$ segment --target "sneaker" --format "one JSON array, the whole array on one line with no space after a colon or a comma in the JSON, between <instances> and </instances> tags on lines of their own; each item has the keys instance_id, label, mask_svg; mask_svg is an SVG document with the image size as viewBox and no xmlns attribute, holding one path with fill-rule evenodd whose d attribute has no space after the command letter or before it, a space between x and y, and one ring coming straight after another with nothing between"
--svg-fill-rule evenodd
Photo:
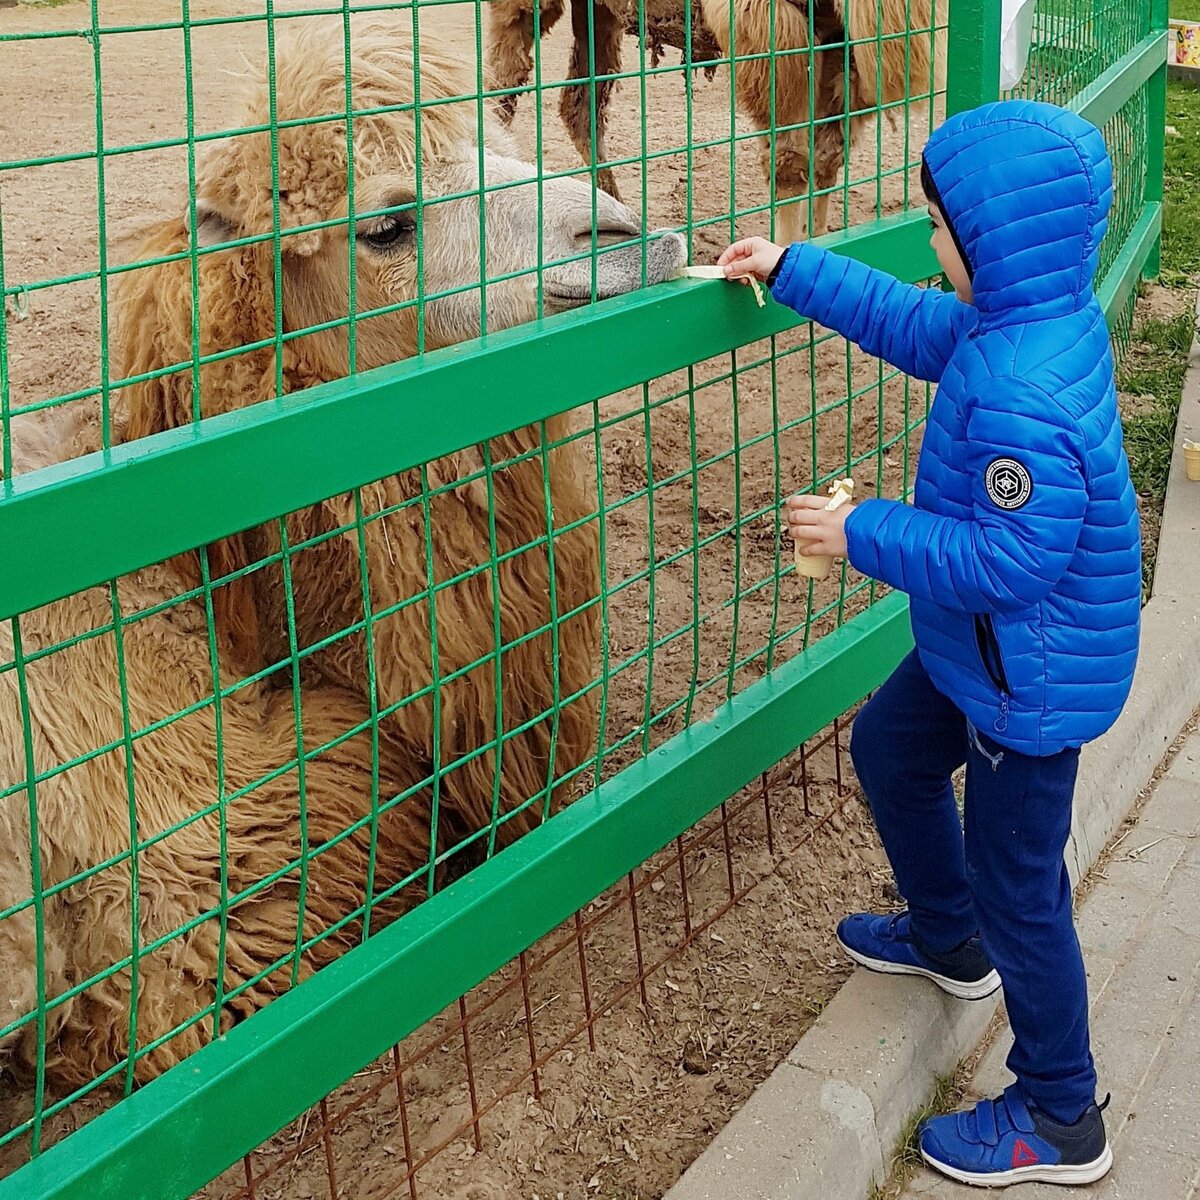
<instances>
[{"instance_id":1,"label":"sneaker","mask_svg":"<svg viewBox=\"0 0 1200 1200\"><path fill-rule=\"evenodd\" d=\"M919 1144L922 1157L932 1168L961 1183L985 1187L1001 1187L1029 1181L1062 1185L1086 1185L1101 1179L1111 1168L1113 1159L1105 1131L1101 1106L1091 1105L1075 1124L1061 1124L1027 1103L1014 1084L995 1100L984 1100L968 1111L931 1118L922 1127Z\"/></svg>"},{"instance_id":2,"label":"sneaker","mask_svg":"<svg viewBox=\"0 0 1200 1200\"><path fill-rule=\"evenodd\" d=\"M980 1000L992 995L1002 984L983 949L979 937L974 936L961 946L944 954L932 954L918 948L911 930L909 913L904 911L893 915L861 913L846 916L838 926L837 937L843 948L853 960L871 970L883 973L922 976L930 979L943 991L957 998L968 1000Z\"/></svg>"}]
</instances>

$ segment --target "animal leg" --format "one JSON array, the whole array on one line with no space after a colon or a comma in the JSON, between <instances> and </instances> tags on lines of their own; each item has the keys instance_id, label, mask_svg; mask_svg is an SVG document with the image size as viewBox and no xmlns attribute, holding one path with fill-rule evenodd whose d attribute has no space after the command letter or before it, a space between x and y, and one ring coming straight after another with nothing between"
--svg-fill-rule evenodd
<instances>
[{"instance_id":1,"label":"animal leg","mask_svg":"<svg viewBox=\"0 0 1200 1200\"><path fill-rule=\"evenodd\" d=\"M776 154L776 192L780 200L796 197L809 197L777 210L777 235L781 241L801 240L805 233L805 218L809 218L808 236L818 237L827 231L832 193L845 161L847 146L846 93L841 48L835 46L820 51L814 56L815 88L810 162L810 131L804 127L778 134ZM852 83L857 74L851 65ZM855 128L851 122L850 136Z\"/></svg>"},{"instance_id":2,"label":"animal leg","mask_svg":"<svg viewBox=\"0 0 1200 1200\"><path fill-rule=\"evenodd\" d=\"M798 200L786 207L776 208L776 241L780 244L786 246L806 239L807 233L806 207L802 201ZM781 190L780 200L790 198L783 195Z\"/></svg>"},{"instance_id":3,"label":"animal leg","mask_svg":"<svg viewBox=\"0 0 1200 1200\"><path fill-rule=\"evenodd\" d=\"M813 202L812 236L819 236L829 230L829 213L832 191L836 184L845 159L845 141L844 128L840 122L820 129L816 141L813 174L814 191L818 193Z\"/></svg>"},{"instance_id":4,"label":"animal leg","mask_svg":"<svg viewBox=\"0 0 1200 1200\"><path fill-rule=\"evenodd\" d=\"M774 193L776 224L776 240L785 245L806 239L807 231L809 179L808 128L802 128L777 133L774 160ZM773 172L769 141L764 144L764 171L769 181Z\"/></svg>"},{"instance_id":5,"label":"animal leg","mask_svg":"<svg viewBox=\"0 0 1200 1200\"><path fill-rule=\"evenodd\" d=\"M571 8L573 41L569 78L577 80L593 78L596 82L571 84L564 89L560 109L562 119L581 158L588 163L592 163L592 89L595 88L595 161L597 165L607 162L606 138L607 110L614 87L614 80L602 78L620 71L623 21L602 3L589 0L572 0ZM599 166L596 179L599 187L617 200L619 196L613 171L606 166ZM594 76L592 75L589 48L589 25L591 25L591 43L594 47Z\"/></svg>"},{"instance_id":6,"label":"animal leg","mask_svg":"<svg viewBox=\"0 0 1200 1200\"><path fill-rule=\"evenodd\" d=\"M10 916L0 923L0 1000L5 1024L35 1012L38 1006L36 938L35 919L31 909ZM38 1061L38 1024L31 1021L6 1037L0 1045L0 1071L7 1068L24 1081L31 1081ZM62 947L48 938L46 948L46 998L52 1002L66 990ZM47 1012L47 1042L52 1040L75 1002L70 1001ZM28 899L27 891L20 899Z\"/></svg>"},{"instance_id":7,"label":"animal leg","mask_svg":"<svg viewBox=\"0 0 1200 1200\"><path fill-rule=\"evenodd\" d=\"M39 1005L37 919L31 906L0 919L0 1027L35 1013ZM73 942L71 921L64 919L64 899L61 893L43 899L42 916L43 996L49 1006L46 1015L46 1043L51 1043L78 1001L55 1003L73 981L69 969L83 973L92 965ZM4 867L0 874L0 911L29 903L33 888L30 824L23 794L0 804L0 843L4 848ZM23 741L12 677L0 686L0 778L19 779L18 753ZM38 1022L29 1021L0 1040L0 1076L7 1070L24 1081L31 1081L38 1061ZM59 882L50 872L54 854L60 849L44 827L40 839L43 888ZM45 814L57 804L63 785L55 779L40 786L38 800L46 826Z\"/></svg>"},{"instance_id":8,"label":"animal leg","mask_svg":"<svg viewBox=\"0 0 1200 1200\"><path fill-rule=\"evenodd\" d=\"M762 152L763 171L776 212L776 237L789 242L805 239L808 204L800 199L808 194L810 146L809 55L805 53L779 53L772 64L758 58L739 64L736 80L738 105L763 135ZM808 45L808 17L794 6L784 3L776 7L775 47L780 51L801 51ZM743 17L729 51L746 54L768 49L768 32Z\"/></svg>"},{"instance_id":9,"label":"animal leg","mask_svg":"<svg viewBox=\"0 0 1200 1200\"><path fill-rule=\"evenodd\" d=\"M846 119L845 84L840 51L827 51L819 55L816 67L816 126L814 131L812 171L814 190L817 194L813 202L812 236L819 236L828 230L832 190L836 184L846 158L847 140L853 138L856 126L854 118ZM856 73L852 64L851 75L855 77Z\"/></svg>"},{"instance_id":10,"label":"animal leg","mask_svg":"<svg viewBox=\"0 0 1200 1200\"><path fill-rule=\"evenodd\" d=\"M499 115L505 124L510 124L515 114L519 93L513 90L525 87L533 68L532 49L536 32L545 36L563 13L563 0L546 0L541 6L539 28L535 29L535 4L528 0L506 0L489 6L487 59L492 89L510 91L498 100Z\"/></svg>"}]
</instances>

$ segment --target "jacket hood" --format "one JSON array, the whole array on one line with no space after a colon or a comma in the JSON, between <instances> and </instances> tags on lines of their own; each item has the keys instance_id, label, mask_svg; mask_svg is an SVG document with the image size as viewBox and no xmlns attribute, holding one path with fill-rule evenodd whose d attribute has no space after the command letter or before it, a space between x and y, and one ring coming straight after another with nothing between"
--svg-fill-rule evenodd
<instances>
[{"instance_id":1,"label":"jacket hood","mask_svg":"<svg viewBox=\"0 0 1200 1200\"><path fill-rule=\"evenodd\" d=\"M1089 302L1112 199L1112 166L1103 137L1098 128L1069 110L1041 102L1012 100L988 104L953 116L932 134L923 153L924 170L972 276L976 308L994 318L1041 319L1075 311Z\"/></svg>"}]
</instances>

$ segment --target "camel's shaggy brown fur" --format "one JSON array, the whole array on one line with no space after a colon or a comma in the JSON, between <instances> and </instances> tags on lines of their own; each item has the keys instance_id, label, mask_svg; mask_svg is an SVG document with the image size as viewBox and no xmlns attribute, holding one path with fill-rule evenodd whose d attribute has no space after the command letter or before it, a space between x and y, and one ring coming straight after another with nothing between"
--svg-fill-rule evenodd
<instances>
[{"instance_id":1,"label":"camel's shaggy brown fur","mask_svg":"<svg viewBox=\"0 0 1200 1200\"><path fill-rule=\"evenodd\" d=\"M932 0L773 0L775 16L773 42L770 19L772 0L697 0L702 20L693 19L696 63L712 57L704 42L713 37L723 57L777 54L736 64L737 100L757 129L769 130L772 123L771 73L774 69L774 172L769 143L764 144L764 175L775 180L775 198L780 202L809 194L810 169L814 193L811 233L823 233L828 223L829 198L848 151L863 122L882 106L896 104L910 94L929 94L932 47ZM571 0L573 47L569 78L588 77L590 19L596 77L620 73L622 36L638 5L629 0ZM534 0L496 0L489 8L489 62L495 89L524 87L530 74ZM587 83L563 89L561 116L581 157L590 162L592 151L591 95ZM608 79L596 85L596 161L606 160L606 115L614 84ZM778 209L779 237L790 242L804 236L806 204L796 202ZM681 26L684 0L650 0L645 6L648 24ZM540 32L548 32L563 11L563 0L542 0ZM617 195L612 171L599 172L600 185ZM515 107L515 95L502 101L502 113L510 120ZM810 113L810 85L814 102Z\"/></svg>"},{"instance_id":2,"label":"camel's shaggy brown fur","mask_svg":"<svg viewBox=\"0 0 1200 1200\"><path fill-rule=\"evenodd\" d=\"M613 170L603 164L608 160L606 145L607 111L616 83L609 77L621 73L623 36L641 34L639 0L571 0L572 49L567 78L578 81L588 80L594 62L596 123L594 161L600 165L596 175L598 186L616 198L619 194ZM498 102L502 118L510 124L517 108L517 90L525 86L534 67L532 52L538 0L494 0L488 7L488 35L486 52L492 88L509 91ZM684 0L642 0L645 40L655 66L658 62L664 45L670 45L685 53L686 30ZM574 82L561 89L560 116L583 162L592 162L592 87L586 82ZM711 62L718 57L719 47L702 19L699 0L686 0L692 5L690 60L712 74ZM564 0L541 0L537 31L542 37L549 33L564 13Z\"/></svg>"},{"instance_id":3,"label":"camel's shaggy brown fur","mask_svg":"<svg viewBox=\"0 0 1200 1200\"><path fill-rule=\"evenodd\" d=\"M290 614L282 562L252 567L281 550L279 524L248 530L206 548L212 578L236 575L214 591L212 645L204 598L168 603L203 582L199 552L136 572L117 585L122 615L158 610L113 632L110 592L97 588L21 618L25 657L87 630L105 631L31 663L24 696L12 671L0 675L0 791L27 777L21 719L29 713L34 769L40 773L113 743L113 748L37 785L37 839L46 889L111 859L111 866L45 899L45 995L51 1000L115 965L115 972L48 1010L47 1072L54 1085L81 1086L120 1062L134 1049L162 1043L136 1062L139 1080L157 1074L212 1037L217 990L228 997L214 1024L243 1017L362 937L361 919L331 930L365 901L371 871L376 896L457 843L501 820L499 846L528 829L548 806L547 785L575 769L594 748L595 717L590 695L597 645L598 558L588 473L572 445L541 452L569 432L562 417L433 463L427 470L390 477L361 489L366 528L360 553L357 497L341 495L286 518L288 545L313 542L286 562L295 604ZM284 327L293 330L346 313L349 244L344 226L289 234L297 226L347 215L347 136L342 120L281 130L278 157ZM190 367L120 391L115 423L122 438L135 439L274 396L278 365L287 391L345 375L350 360L344 327L287 342L279 365L272 345L204 365L196 400ZM206 355L275 337L273 245L266 241L199 258L199 350ZM124 370L132 377L191 360L191 264L184 260L126 274L115 310ZM200 241L270 232L273 206L269 139L264 133L222 142L198 169ZM340 24L308 23L277 55L279 121L346 110ZM353 153L359 213L414 191L415 139L412 108L355 119ZM356 110L411 104L415 64L402 28L374 22L356 27L350 67ZM425 193L455 192L477 166L473 111L442 104L421 112ZM33 909L0 920L0 1025L38 1007ZM0 877L0 910L30 898L30 815L24 792L0 801L0 840L9 850ZM417 296L415 254L357 251L360 310ZM360 322L356 365L364 369L413 353L418 341L412 309ZM21 435L25 470L93 445L96 428L44 421ZM420 75L424 101L469 90L449 56L424 41ZM478 310L477 291L455 308L428 305L429 345L465 335L458 318ZM139 257L186 250L190 222L181 216L158 225ZM28 1023L1 1050L16 1073L37 1063L36 1024ZM428 872L375 906L373 930L424 894ZM266 79L249 80L239 126L269 121ZM492 304L493 322L533 316L520 291L499 289ZM494 473L494 532L484 483L463 481L486 457L506 465ZM424 247L432 292L443 269L433 222ZM439 781L372 819L374 810L438 769ZM298 676L303 759L299 767L292 671ZM401 705L371 733L371 710ZM136 962L136 1003L130 952L163 939ZM551 618L574 612L557 628L558 656L552 656ZM504 732L503 752L471 753ZM4 626L0 662L17 651ZM143 847L130 862L131 823ZM214 653L222 692L212 704ZM364 591L375 619L364 634ZM497 659L494 623L508 649ZM326 937L295 955L298 940ZM124 657L125 708L117 658Z\"/></svg>"}]
</instances>

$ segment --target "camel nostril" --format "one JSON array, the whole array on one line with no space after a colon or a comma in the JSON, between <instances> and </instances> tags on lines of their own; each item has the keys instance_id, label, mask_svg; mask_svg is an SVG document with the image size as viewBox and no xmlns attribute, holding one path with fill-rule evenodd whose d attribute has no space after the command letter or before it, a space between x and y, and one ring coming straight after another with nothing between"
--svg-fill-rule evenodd
<instances>
[{"instance_id":1,"label":"camel nostril","mask_svg":"<svg viewBox=\"0 0 1200 1200\"><path fill-rule=\"evenodd\" d=\"M598 248L607 248L625 243L637 237L639 230L635 228L624 228L616 229L609 227L602 227L596 230L594 240ZM593 243L593 231L589 229L577 236L577 242L583 251L590 249Z\"/></svg>"},{"instance_id":2,"label":"camel nostril","mask_svg":"<svg viewBox=\"0 0 1200 1200\"><path fill-rule=\"evenodd\" d=\"M576 228L575 241L582 249L590 248L594 238L597 245L604 247L616 245L637 237L640 232L640 225L635 220L627 220L622 217L615 218L609 214L601 214L594 227L589 216L586 223Z\"/></svg>"}]
</instances>

